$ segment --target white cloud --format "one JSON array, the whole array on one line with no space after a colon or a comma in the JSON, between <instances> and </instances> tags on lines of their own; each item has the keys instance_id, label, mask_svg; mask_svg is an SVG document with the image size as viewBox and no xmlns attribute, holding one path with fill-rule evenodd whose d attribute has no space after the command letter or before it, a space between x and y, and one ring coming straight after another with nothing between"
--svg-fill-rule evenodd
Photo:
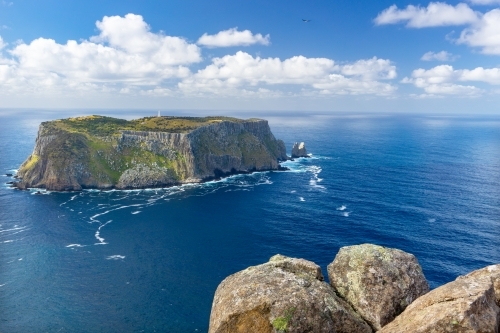
<instances>
[{"instance_id":1,"label":"white cloud","mask_svg":"<svg viewBox=\"0 0 500 333\"><path fill-rule=\"evenodd\" d=\"M411 78L403 78L402 83L413 83L416 87L424 89L425 93L436 95L453 95L476 96L484 92L483 90L471 85L462 85L457 83L470 82L478 82L487 83L493 85L500 85L500 68L491 68L487 69L480 67L471 70L467 69L455 69L449 65L440 65L428 70L422 69L418 69L413 71Z\"/></svg>"},{"instance_id":2,"label":"white cloud","mask_svg":"<svg viewBox=\"0 0 500 333\"><path fill-rule=\"evenodd\" d=\"M500 0L469 0L470 3L474 5L489 5L500 4Z\"/></svg>"},{"instance_id":3,"label":"white cloud","mask_svg":"<svg viewBox=\"0 0 500 333\"><path fill-rule=\"evenodd\" d=\"M493 9L483 15L480 21L468 28L462 31L460 37L456 42L460 44L465 44L472 47L478 47L482 48L482 53L489 54L500 55L500 9Z\"/></svg>"},{"instance_id":4,"label":"white cloud","mask_svg":"<svg viewBox=\"0 0 500 333\"><path fill-rule=\"evenodd\" d=\"M421 60L426 61L453 61L459 56L456 56L446 51L442 51L435 53L436 52L429 51L424 54L421 58Z\"/></svg>"},{"instance_id":5,"label":"white cloud","mask_svg":"<svg viewBox=\"0 0 500 333\"><path fill-rule=\"evenodd\" d=\"M404 9L399 9L395 4L381 12L374 20L377 25L394 24L406 22L407 27L416 28L433 27L470 24L476 22L479 18L480 14L472 10L467 4L461 3L454 6L441 2L431 2L426 8L424 7L409 5Z\"/></svg>"},{"instance_id":6,"label":"white cloud","mask_svg":"<svg viewBox=\"0 0 500 333\"><path fill-rule=\"evenodd\" d=\"M389 60L373 58L366 60L361 60L351 64L337 65L333 60L325 58L308 58L301 56L297 56L283 60L276 58L266 58L254 57L244 52L239 51L234 55L228 55L221 58L214 58L210 65L179 83L179 88L187 93L202 92L223 95L238 89L255 89L262 85L294 85L310 87L318 89L325 94L371 94L386 95L391 93L396 89L392 85L376 81L396 78L396 70Z\"/></svg>"},{"instance_id":7,"label":"white cloud","mask_svg":"<svg viewBox=\"0 0 500 333\"><path fill-rule=\"evenodd\" d=\"M166 36L160 33L156 34L150 32L150 28L140 15L128 14L124 17L116 16L109 17L105 16L102 21L97 21L96 26L100 30L100 34L90 39L92 42L101 43L108 43L110 47L124 51L128 54L143 56L156 63L156 64L169 65L187 64L201 61L200 50L196 45L190 44L181 38L177 37Z\"/></svg>"},{"instance_id":8,"label":"white cloud","mask_svg":"<svg viewBox=\"0 0 500 333\"><path fill-rule=\"evenodd\" d=\"M55 97L91 99L95 96L132 96L145 98L159 96L181 97L204 96L225 96L271 98L283 98L287 96L313 96L334 94L377 95L388 96L397 89L390 81L397 77L396 68L390 60L374 58L345 63L336 63L333 59L296 56L285 59L256 57L244 52L212 59L194 74L190 69L191 65L202 61L201 48L179 37L167 36L163 33L153 33L141 16L129 14L123 17L117 16L105 17L96 23L98 34L86 40L78 41L72 40L62 43L43 37L28 42L18 41L8 46L0 36L0 94L2 98L16 96L32 96L57 100ZM237 43L243 43L241 37Z\"/></svg>"},{"instance_id":9,"label":"white cloud","mask_svg":"<svg viewBox=\"0 0 500 333\"><path fill-rule=\"evenodd\" d=\"M212 48L219 47L246 46L256 44L269 45L270 41L270 35L263 36L262 34L252 34L251 30L238 31L237 28L232 28L227 30L221 31L214 35L209 35L206 33L201 36L197 42L198 45L200 45Z\"/></svg>"},{"instance_id":10,"label":"white cloud","mask_svg":"<svg viewBox=\"0 0 500 333\"><path fill-rule=\"evenodd\" d=\"M140 15L129 14L124 17L104 17L102 21L97 21L96 25L100 31L99 35L80 42L70 40L65 44L60 44L51 39L38 38L28 44L21 41L7 52L13 57L9 59L0 58L0 64L5 64L1 70L0 81L1 90L5 93L16 91L29 91L36 92L49 91L60 92L65 90L84 91L120 91L124 85L157 85L168 78L181 78L190 75L190 71L185 65L201 61L201 52L198 46L190 44L181 38L152 33Z\"/></svg>"},{"instance_id":11,"label":"white cloud","mask_svg":"<svg viewBox=\"0 0 500 333\"><path fill-rule=\"evenodd\" d=\"M455 6L440 2L431 2L426 8L410 5L404 9L400 9L395 5L391 6L380 13L374 20L377 25L394 24L406 22L406 27L418 28L457 25L469 25L461 33L459 38L455 40L450 39L456 43L481 48L481 52L485 54L500 55L500 9L496 8L485 13L475 12L466 3L460 3ZM422 57L422 60L435 60L446 61L446 54L441 52L437 54L427 53ZM489 4L500 3L500 0L473 0L473 4Z\"/></svg>"}]
</instances>

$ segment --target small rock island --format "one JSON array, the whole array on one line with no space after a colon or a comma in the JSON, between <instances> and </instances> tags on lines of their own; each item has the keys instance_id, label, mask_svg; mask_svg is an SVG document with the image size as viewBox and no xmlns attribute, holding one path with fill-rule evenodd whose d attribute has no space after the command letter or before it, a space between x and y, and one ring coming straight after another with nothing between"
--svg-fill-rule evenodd
<instances>
[{"instance_id":1,"label":"small rock island","mask_svg":"<svg viewBox=\"0 0 500 333\"><path fill-rule=\"evenodd\" d=\"M284 143L274 137L266 120L252 118L246 120L229 117L147 117L130 121L102 116L85 116L45 122L41 123L33 152L20 167L18 173L19 181L14 184L18 189L39 188L56 191L72 191L86 189L133 189L170 186L186 183L197 183L233 174L283 169L278 162L288 159Z\"/></svg>"},{"instance_id":2,"label":"small rock island","mask_svg":"<svg viewBox=\"0 0 500 333\"><path fill-rule=\"evenodd\" d=\"M298 158L303 157L307 158L310 157L307 152L304 142L295 142L292 148L291 157L294 158Z\"/></svg>"}]
</instances>

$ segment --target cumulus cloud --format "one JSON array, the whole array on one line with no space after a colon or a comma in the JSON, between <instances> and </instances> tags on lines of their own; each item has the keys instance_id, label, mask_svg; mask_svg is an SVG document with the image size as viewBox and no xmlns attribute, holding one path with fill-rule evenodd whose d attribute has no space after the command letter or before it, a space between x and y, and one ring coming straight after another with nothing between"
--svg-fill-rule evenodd
<instances>
[{"instance_id":1,"label":"cumulus cloud","mask_svg":"<svg viewBox=\"0 0 500 333\"><path fill-rule=\"evenodd\" d=\"M190 70L185 66L202 60L199 47L178 37L165 36L161 33L153 33L140 15L129 14L124 17L117 16L107 17L95 23L101 34L80 42L70 40L65 44L60 44L51 39L39 38L29 43L20 42L7 52L13 57L1 70L0 81L4 91L33 89L31 91L50 90L60 91L66 89L106 91L115 85L118 90L123 88L122 85L156 85L169 78L181 78L190 75ZM5 58L1 63L6 63Z\"/></svg>"},{"instance_id":2,"label":"cumulus cloud","mask_svg":"<svg viewBox=\"0 0 500 333\"><path fill-rule=\"evenodd\" d=\"M456 56L446 51L442 51L435 53L436 52L429 51L424 54L421 58L421 60L426 61L453 61L459 56Z\"/></svg>"},{"instance_id":3,"label":"cumulus cloud","mask_svg":"<svg viewBox=\"0 0 500 333\"><path fill-rule=\"evenodd\" d=\"M500 55L500 9L493 9L483 15L480 21L462 31L460 37L456 42L460 44L465 44L472 47L478 47L482 48L482 53L496 55Z\"/></svg>"},{"instance_id":4,"label":"cumulus cloud","mask_svg":"<svg viewBox=\"0 0 500 333\"><path fill-rule=\"evenodd\" d=\"M105 16L102 21L97 21L96 26L100 30L100 34L90 39L92 42L101 43L106 43L111 47L133 55L142 56L158 64L167 65L172 65L187 64L201 61L200 50L196 45L190 44L181 38L177 37L166 36L160 33L157 34L150 32L150 28L140 15L128 14L124 17L116 16L109 17Z\"/></svg>"},{"instance_id":5,"label":"cumulus cloud","mask_svg":"<svg viewBox=\"0 0 500 333\"><path fill-rule=\"evenodd\" d=\"M441 2L432 2L426 7L409 5L404 9L399 9L395 4L381 12L374 20L377 25L381 25L402 23L406 22L406 27L417 28L459 25L471 24L479 20L480 14L472 10L467 4L461 3L454 6Z\"/></svg>"},{"instance_id":6,"label":"cumulus cloud","mask_svg":"<svg viewBox=\"0 0 500 333\"><path fill-rule=\"evenodd\" d=\"M389 60L373 58L366 60L361 60L351 64L337 65L333 60L325 58L308 58L301 56L297 56L283 60L276 58L266 58L254 57L247 53L239 51L235 54L213 59L211 64L179 83L179 88L186 92L207 92L215 94L225 94L237 88L251 89L260 85L293 85L304 86L317 89L324 94L370 94L387 95L394 91L395 87L387 83L382 83L376 80L388 80L396 77L396 69Z\"/></svg>"},{"instance_id":7,"label":"cumulus cloud","mask_svg":"<svg viewBox=\"0 0 500 333\"><path fill-rule=\"evenodd\" d=\"M423 7L410 5L404 9L400 9L395 5L391 6L380 13L374 20L377 25L406 23L406 27L417 28L458 25L467 25L468 27L463 30L458 39L452 41L457 43L480 48L482 53L496 55L500 55L500 13L500 9L497 8L484 13L474 11L466 4L460 3L455 6L440 2L431 2L427 7ZM444 53L439 54L426 53L421 60L434 60L447 61ZM471 0L475 4L489 4L500 3L500 0Z\"/></svg>"},{"instance_id":8,"label":"cumulus cloud","mask_svg":"<svg viewBox=\"0 0 500 333\"><path fill-rule=\"evenodd\" d=\"M455 69L449 65L440 65L428 70L422 69L413 70L411 78L406 77L401 81L404 83L413 83L416 87L424 89L425 93L436 95L453 95L476 96L484 92L475 86L471 85L463 85L458 83L469 82L481 82L493 85L500 85L500 68L490 68L486 69L481 66L471 70L467 69Z\"/></svg>"},{"instance_id":9,"label":"cumulus cloud","mask_svg":"<svg viewBox=\"0 0 500 333\"><path fill-rule=\"evenodd\" d=\"M19 96L80 96L84 98L101 94L144 96L240 96L273 98L293 95L364 94L387 96L397 89L391 82L397 75L395 66L390 60L374 58L345 63L338 63L331 59L296 56L285 59L256 57L244 52L211 59L195 73L189 67L203 60L200 47L179 37L168 36L163 33L154 33L140 15L129 14L124 16L106 16L96 23L98 34L86 40L59 43L52 39L40 37L30 42L19 41L8 46L0 36L0 95ZM254 40L269 41L267 37L235 30L229 30L228 39L220 38L217 45L250 43L250 39L244 39L242 34L249 35ZM225 36L220 33L215 36Z\"/></svg>"},{"instance_id":10,"label":"cumulus cloud","mask_svg":"<svg viewBox=\"0 0 500 333\"><path fill-rule=\"evenodd\" d=\"M203 34L198 40L196 44L211 48L220 47L247 46L255 44L269 45L270 41L270 35L263 36L262 34L252 34L251 30L238 31L237 27L222 31L214 35L208 35L207 33Z\"/></svg>"}]
</instances>

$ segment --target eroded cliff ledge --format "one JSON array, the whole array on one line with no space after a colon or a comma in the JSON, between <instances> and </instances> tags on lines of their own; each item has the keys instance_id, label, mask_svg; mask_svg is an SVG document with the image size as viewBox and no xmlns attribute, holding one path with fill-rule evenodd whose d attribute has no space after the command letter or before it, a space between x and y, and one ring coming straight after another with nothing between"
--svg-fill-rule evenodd
<instances>
[{"instance_id":1,"label":"eroded cliff ledge","mask_svg":"<svg viewBox=\"0 0 500 333\"><path fill-rule=\"evenodd\" d=\"M185 183L200 182L231 174L280 169L279 162L287 159L284 143L274 137L266 120L258 119L245 120L227 117L148 117L130 121L102 116L88 116L44 122L40 125L34 151L21 166L18 172L20 180L16 185L20 189L33 188L42 188L58 191L80 190L86 188L108 189L112 188L127 189L168 186Z\"/></svg>"}]
</instances>

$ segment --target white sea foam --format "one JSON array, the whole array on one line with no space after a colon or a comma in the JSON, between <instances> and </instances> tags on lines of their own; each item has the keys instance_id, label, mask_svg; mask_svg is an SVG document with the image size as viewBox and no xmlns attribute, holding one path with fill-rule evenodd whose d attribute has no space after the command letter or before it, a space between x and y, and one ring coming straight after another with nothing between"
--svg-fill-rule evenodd
<instances>
[{"instance_id":1,"label":"white sea foam","mask_svg":"<svg viewBox=\"0 0 500 333\"><path fill-rule=\"evenodd\" d=\"M342 216L347 217L349 217L350 213L351 212L344 212L343 211Z\"/></svg>"},{"instance_id":2,"label":"white sea foam","mask_svg":"<svg viewBox=\"0 0 500 333\"><path fill-rule=\"evenodd\" d=\"M7 229L1 230L0 229L0 233L2 233L12 231L25 230L26 227L25 226L23 227L18 227L18 225L15 225L14 228Z\"/></svg>"},{"instance_id":3,"label":"white sea foam","mask_svg":"<svg viewBox=\"0 0 500 333\"><path fill-rule=\"evenodd\" d=\"M135 215L141 213L141 211L135 211L131 213L131 214Z\"/></svg>"},{"instance_id":4,"label":"white sea foam","mask_svg":"<svg viewBox=\"0 0 500 333\"><path fill-rule=\"evenodd\" d=\"M84 245L78 244L70 244L65 247L67 248L71 248L76 247L80 248L81 247L85 247Z\"/></svg>"},{"instance_id":5,"label":"white sea foam","mask_svg":"<svg viewBox=\"0 0 500 333\"><path fill-rule=\"evenodd\" d=\"M299 197L299 199L302 203L303 202L306 200L302 197Z\"/></svg>"},{"instance_id":6,"label":"white sea foam","mask_svg":"<svg viewBox=\"0 0 500 333\"><path fill-rule=\"evenodd\" d=\"M336 209L336 210L340 211L344 211L347 207L344 205L341 206Z\"/></svg>"},{"instance_id":7,"label":"white sea foam","mask_svg":"<svg viewBox=\"0 0 500 333\"><path fill-rule=\"evenodd\" d=\"M6 283L2 284L1 283L0 287L2 287L6 285Z\"/></svg>"},{"instance_id":8,"label":"white sea foam","mask_svg":"<svg viewBox=\"0 0 500 333\"><path fill-rule=\"evenodd\" d=\"M108 260L122 260L126 258L126 256L120 255L112 255L105 258Z\"/></svg>"},{"instance_id":9,"label":"white sea foam","mask_svg":"<svg viewBox=\"0 0 500 333\"><path fill-rule=\"evenodd\" d=\"M13 240L8 240L1 242L2 243L11 243L15 241Z\"/></svg>"},{"instance_id":10,"label":"white sea foam","mask_svg":"<svg viewBox=\"0 0 500 333\"><path fill-rule=\"evenodd\" d=\"M429 221L428 222L432 223L437 221L436 220L435 218L431 218L427 220Z\"/></svg>"},{"instance_id":11,"label":"white sea foam","mask_svg":"<svg viewBox=\"0 0 500 333\"><path fill-rule=\"evenodd\" d=\"M98 229L95 234L95 238L100 242L95 244L96 245L103 245L107 244L104 238L100 237L100 231L103 227L112 222L112 220L110 220L105 223L100 225Z\"/></svg>"}]
</instances>

